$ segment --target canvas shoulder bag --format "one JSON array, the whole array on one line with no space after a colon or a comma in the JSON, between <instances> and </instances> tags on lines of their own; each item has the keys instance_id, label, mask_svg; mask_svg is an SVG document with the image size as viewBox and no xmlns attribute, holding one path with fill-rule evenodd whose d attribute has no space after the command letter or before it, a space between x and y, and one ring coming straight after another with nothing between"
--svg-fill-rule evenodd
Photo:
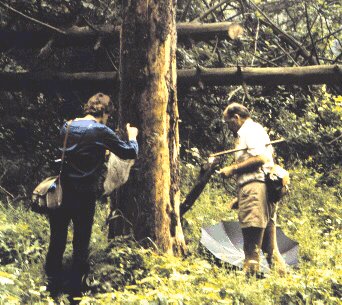
<instances>
[{"instance_id":1,"label":"canvas shoulder bag","mask_svg":"<svg viewBox=\"0 0 342 305\"><path fill-rule=\"evenodd\" d=\"M65 157L65 153L70 126L72 121L67 125L67 128L63 143L63 147L61 159L61 164L59 174L56 176L51 176L45 179L37 185L33 191L31 201L31 210L38 213L42 214L46 213L50 210L56 209L61 206L63 194L61 183L61 174L63 169L63 165Z\"/></svg>"}]
</instances>

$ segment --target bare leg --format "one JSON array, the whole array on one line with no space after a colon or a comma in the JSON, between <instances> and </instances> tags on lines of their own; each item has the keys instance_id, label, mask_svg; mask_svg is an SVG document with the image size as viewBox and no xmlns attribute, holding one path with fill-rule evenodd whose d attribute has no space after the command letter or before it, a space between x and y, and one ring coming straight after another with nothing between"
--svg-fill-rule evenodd
<instances>
[{"instance_id":1,"label":"bare leg","mask_svg":"<svg viewBox=\"0 0 342 305\"><path fill-rule=\"evenodd\" d=\"M271 268L275 270L280 274L278 275L285 275L286 271L286 265L284 260L279 251L277 243L276 230L276 226L271 220L265 230L262 243L262 249Z\"/></svg>"},{"instance_id":2,"label":"bare leg","mask_svg":"<svg viewBox=\"0 0 342 305\"><path fill-rule=\"evenodd\" d=\"M243 228L242 231L244 242L244 248L245 258L243 270L246 274L250 274L252 275L259 271L260 267L260 251L262 243L264 233L265 229L253 227Z\"/></svg>"}]
</instances>

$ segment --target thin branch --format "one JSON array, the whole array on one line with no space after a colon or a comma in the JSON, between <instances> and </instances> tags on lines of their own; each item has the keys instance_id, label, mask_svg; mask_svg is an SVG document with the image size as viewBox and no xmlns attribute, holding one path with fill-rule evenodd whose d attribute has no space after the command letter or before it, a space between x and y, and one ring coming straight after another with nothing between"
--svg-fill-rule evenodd
<instances>
[{"instance_id":1,"label":"thin branch","mask_svg":"<svg viewBox=\"0 0 342 305\"><path fill-rule=\"evenodd\" d=\"M219 20L218 19L216 15L215 11L212 11L211 13L215 21ZM202 1L206 6L209 11L211 8L207 2L206 0L202 0Z\"/></svg>"},{"instance_id":2,"label":"thin branch","mask_svg":"<svg viewBox=\"0 0 342 305\"><path fill-rule=\"evenodd\" d=\"M326 18L324 18L326 24L327 30L328 28L329 33L331 33L331 31L328 21L327 22ZM341 48L342 46L342 45L340 41L337 37L335 37L337 40L340 46Z\"/></svg>"},{"instance_id":3,"label":"thin branch","mask_svg":"<svg viewBox=\"0 0 342 305\"><path fill-rule=\"evenodd\" d=\"M210 7L207 1L206 0L202 0L203 4L204 3L208 10L209 8L210 10Z\"/></svg>"},{"instance_id":4,"label":"thin branch","mask_svg":"<svg viewBox=\"0 0 342 305\"><path fill-rule=\"evenodd\" d=\"M217 37L214 47L213 45L213 50L209 59L207 60L209 61L213 58L214 54L215 53L216 53L217 48L218 44L218 40L219 41Z\"/></svg>"},{"instance_id":5,"label":"thin branch","mask_svg":"<svg viewBox=\"0 0 342 305\"><path fill-rule=\"evenodd\" d=\"M335 59L333 62L334 63L338 63L339 61L342 57L342 51Z\"/></svg>"},{"instance_id":6,"label":"thin branch","mask_svg":"<svg viewBox=\"0 0 342 305\"><path fill-rule=\"evenodd\" d=\"M325 39L331 38L330 37L335 35L336 34L337 34L342 31L342 28L339 28L339 29L335 31L330 33L330 32L329 30L329 34L325 35L325 36L318 39L314 42L315 44Z\"/></svg>"},{"instance_id":7,"label":"thin branch","mask_svg":"<svg viewBox=\"0 0 342 305\"><path fill-rule=\"evenodd\" d=\"M99 37L98 37L96 42L94 46L94 50L96 51L102 46L103 42L103 35L99 34ZM84 16L82 16L82 17L85 22L89 27L90 28L95 31L95 32L100 33L100 30L96 27ZM106 52L113 66L116 68L111 59L108 55L108 52L106 46L105 48Z\"/></svg>"},{"instance_id":8,"label":"thin branch","mask_svg":"<svg viewBox=\"0 0 342 305\"><path fill-rule=\"evenodd\" d=\"M330 144L329 145L335 142L341 138L342 136L342 134L340 135L331 141L326 144Z\"/></svg>"},{"instance_id":9,"label":"thin branch","mask_svg":"<svg viewBox=\"0 0 342 305\"><path fill-rule=\"evenodd\" d=\"M244 50L244 52L248 53L262 61L270 64L273 66L277 67L280 65L278 65L272 61L269 60L265 58L263 58L259 56L254 53L251 52L247 50Z\"/></svg>"},{"instance_id":10,"label":"thin branch","mask_svg":"<svg viewBox=\"0 0 342 305\"><path fill-rule=\"evenodd\" d=\"M286 56L288 54L283 54L281 55L276 57L269 61L273 63L274 62ZM288 53L292 54L290 53L295 53L298 51L295 50L291 52Z\"/></svg>"},{"instance_id":11,"label":"thin branch","mask_svg":"<svg viewBox=\"0 0 342 305\"><path fill-rule=\"evenodd\" d=\"M185 8L180 18L180 21L186 20L185 19L186 16L192 1L193 0L189 0L187 3Z\"/></svg>"},{"instance_id":12,"label":"thin branch","mask_svg":"<svg viewBox=\"0 0 342 305\"><path fill-rule=\"evenodd\" d=\"M224 0L220 2L219 3L212 7L208 10L202 14L198 17L192 20L191 22L196 22L200 21L213 12L218 8L222 6L224 4L233 0Z\"/></svg>"},{"instance_id":13,"label":"thin branch","mask_svg":"<svg viewBox=\"0 0 342 305\"><path fill-rule=\"evenodd\" d=\"M105 46L104 50L105 49L106 54L112 65L116 72L118 69L114 63L111 57L107 48Z\"/></svg>"},{"instance_id":14,"label":"thin branch","mask_svg":"<svg viewBox=\"0 0 342 305\"><path fill-rule=\"evenodd\" d=\"M317 50L315 45L314 42L311 30L313 25L313 23L311 27L310 24L310 22L308 14L307 5L305 1L304 4L304 12L305 10L306 23L308 32L312 46L312 49L316 59L316 60L319 65L319 62Z\"/></svg>"},{"instance_id":15,"label":"thin branch","mask_svg":"<svg viewBox=\"0 0 342 305\"><path fill-rule=\"evenodd\" d=\"M313 27L317 20L320 15L320 17L322 16L318 13L317 13L313 20L313 21L309 27L307 32L308 32L304 37L303 35L303 40L305 40L311 35L308 33L311 33ZM321 29L323 28L321 23ZM312 45L312 42L311 43Z\"/></svg>"},{"instance_id":16,"label":"thin branch","mask_svg":"<svg viewBox=\"0 0 342 305\"><path fill-rule=\"evenodd\" d=\"M311 31L312 31L313 27L317 20L320 15L319 12L318 12L315 17L314 17L312 22L309 28L310 30Z\"/></svg>"},{"instance_id":17,"label":"thin branch","mask_svg":"<svg viewBox=\"0 0 342 305\"><path fill-rule=\"evenodd\" d=\"M331 32L330 26L326 16L323 11L319 8L315 7L315 5L313 5L316 9L317 10L320 17L321 25L321 29L323 33L323 22L322 20L323 18L326 25L326 29L327 28L329 33L328 36L334 35L342 30L342 28L339 29L333 32ZM325 36L318 40L319 41L324 39L326 38ZM337 39L339 39L336 36L334 37ZM342 45L340 42L340 46L342 47ZM324 1L327 2L327 0ZM330 17L330 15L327 16Z\"/></svg>"},{"instance_id":18,"label":"thin branch","mask_svg":"<svg viewBox=\"0 0 342 305\"><path fill-rule=\"evenodd\" d=\"M229 103L231 99L235 96L236 93L242 89L242 86L239 86L239 87L229 93L228 96L227 103Z\"/></svg>"},{"instance_id":19,"label":"thin branch","mask_svg":"<svg viewBox=\"0 0 342 305\"><path fill-rule=\"evenodd\" d=\"M288 51L287 51L276 41L273 42L292 60L293 61L295 65L300 66L296 61L291 55Z\"/></svg>"},{"instance_id":20,"label":"thin branch","mask_svg":"<svg viewBox=\"0 0 342 305\"><path fill-rule=\"evenodd\" d=\"M342 61L337 60L335 59L331 59L324 57L319 57L320 60L327 61L333 63L337 63L342 64Z\"/></svg>"},{"instance_id":21,"label":"thin branch","mask_svg":"<svg viewBox=\"0 0 342 305\"><path fill-rule=\"evenodd\" d=\"M0 190L4 192L4 193L8 195L13 199L16 197L8 191L3 187L0 185Z\"/></svg>"},{"instance_id":22,"label":"thin branch","mask_svg":"<svg viewBox=\"0 0 342 305\"><path fill-rule=\"evenodd\" d=\"M310 55L310 54L302 45L302 44L293 37L282 30L276 25L274 23L254 2L250 0L250 3L266 20L267 21L261 20L262 24L263 23L268 26L269 26L277 33L281 35L284 40L294 48L298 48L301 54L305 59L309 61L309 63L314 65L317 64L317 63L314 57Z\"/></svg>"},{"instance_id":23,"label":"thin branch","mask_svg":"<svg viewBox=\"0 0 342 305\"><path fill-rule=\"evenodd\" d=\"M292 23L292 25L295 31L297 31L296 24L295 20L293 18L290 13L287 6L286 8L285 6L285 10L290 19Z\"/></svg>"},{"instance_id":24,"label":"thin branch","mask_svg":"<svg viewBox=\"0 0 342 305\"><path fill-rule=\"evenodd\" d=\"M257 19L257 26L255 38L254 48L254 52L253 57L251 63L252 67L253 66L256 52L257 52L257 45L259 36L260 24L259 19Z\"/></svg>"},{"instance_id":25,"label":"thin branch","mask_svg":"<svg viewBox=\"0 0 342 305\"><path fill-rule=\"evenodd\" d=\"M228 3L224 6L225 7L221 6L221 13L223 17L224 15L224 13L227 8L229 5L229 3Z\"/></svg>"},{"instance_id":26,"label":"thin branch","mask_svg":"<svg viewBox=\"0 0 342 305\"><path fill-rule=\"evenodd\" d=\"M233 15L226 18L225 21L228 21L233 19L238 16L242 15L242 13L240 12L238 13L237 13Z\"/></svg>"},{"instance_id":27,"label":"thin branch","mask_svg":"<svg viewBox=\"0 0 342 305\"><path fill-rule=\"evenodd\" d=\"M0 5L17 14L33 22L41 25L59 33L60 34L66 34L65 32L59 29L48 24L42 22L23 13L9 6L1 1L0 0Z\"/></svg>"},{"instance_id":28,"label":"thin branch","mask_svg":"<svg viewBox=\"0 0 342 305\"><path fill-rule=\"evenodd\" d=\"M95 26L84 16L82 16L82 18L88 26L90 28L96 32L100 33L102 31Z\"/></svg>"},{"instance_id":29,"label":"thin branch","mask_svg":"<svg viewBox=\"0 0 342 305\"><path fill-rule=\"evenodd\" d=\"M264 10L270 13L274 13L278 14L280 13L287 8L292 6L299 0L290 1L286 0L286 1L279 0L281 1L271 1L267 0L265 1L258 1L263 10Z\"/></svg>"},{"instance_id":30,"label":"thin branch","mask_svg":"<svg viewBox=\"0 0 342 305\"><path fill-rule=\"evenodd\" d=\"M222 67L224 66L221 54L220 53L220 49L218 47L218 43L219 41L217 36L216 40L215 45L209 41L208 44L209 45L212 47L213 47L212 55L211 55L210 59L213 58L214 52L216 52L218 59L219 62Z\"/></svg>"},{"instance_id":31,"label":"thin branch","mask_svg":"<svg viewBox=\"0 0 342 305\"><path fill-rule=\"evenodd\" d=\"M40 51L38 55L38 58L39 60L47 58L50 54L51 54L53 45L55 41L54 37L53 39L52 37Z\"/></svg>"}]
</instances>

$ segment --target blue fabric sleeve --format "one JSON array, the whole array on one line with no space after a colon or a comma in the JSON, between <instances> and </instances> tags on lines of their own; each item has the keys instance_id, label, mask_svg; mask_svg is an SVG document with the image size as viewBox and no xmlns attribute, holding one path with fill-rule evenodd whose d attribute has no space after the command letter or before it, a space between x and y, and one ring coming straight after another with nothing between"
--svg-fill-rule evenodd
<instances>
[{"instance_id":1,"label":"blue fabric sleeve","mask_svg":"<svg viewBox=\"0 0 342 305\"><path fill-rule=\"evenodd\" d=\"M136 159L138 155L138 145L137 141L134 140L126 141L121 140L114 131L107 127L105 127L103 131L103 136L101 140L103 141L103 145L109 150L116 155L122 159Z\"/></svg>"}]
</instances>

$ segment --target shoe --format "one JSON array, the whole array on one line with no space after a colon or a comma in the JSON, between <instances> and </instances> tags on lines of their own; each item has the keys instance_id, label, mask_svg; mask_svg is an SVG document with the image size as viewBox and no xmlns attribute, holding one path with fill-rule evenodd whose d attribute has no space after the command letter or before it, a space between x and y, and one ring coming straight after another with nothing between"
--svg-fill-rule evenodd
<instances>
[{"instance_id":1,"label":"shoe","mask_svg":"<svg viewBox=\"0 0 342 305\"><path fill-rule=\"evenodd\" d=\"M275 256L273 259L272 269L281 277L284 277L287 273L287 271L286 264L281 256L279 257Z\"/></svg>"},{"instance_id":2,"label":"shoe","mask_svg":"<svg viewBox=\"0 0 342 305\"><path fill-rule=\"evenodd\" d=\"M245 274L249 276L252 275L252 276L258 274L256 273L260 272L260 265L258 261L256 260L247 260L249 261L245 261L243 265L243 270L245 273Z\"/></svg>"},{"instance_id":3,"label":"shoe","mask_svg":"<svg viewBox=\"0 0 342 305\"><path fill-rule=\"evenodd\" d=\"M79 304L81 300L82 294L78 295L79 294L72 295L74 294L70 294L69 293L68 298L70 305L77 305Z\"/></svg>"},{"instance_id":4,"label":"shoe","mask_svg":"<svg viewBox=\"0 0 342 305\"><path fill-rule=\"evenodd\" d=\"M62 287L61 280L60 276L48 276L47 279L47 290L50 294L51 298L55 298L59 296L58 295L62 293Z\"/></svg>"}]
</instances>

